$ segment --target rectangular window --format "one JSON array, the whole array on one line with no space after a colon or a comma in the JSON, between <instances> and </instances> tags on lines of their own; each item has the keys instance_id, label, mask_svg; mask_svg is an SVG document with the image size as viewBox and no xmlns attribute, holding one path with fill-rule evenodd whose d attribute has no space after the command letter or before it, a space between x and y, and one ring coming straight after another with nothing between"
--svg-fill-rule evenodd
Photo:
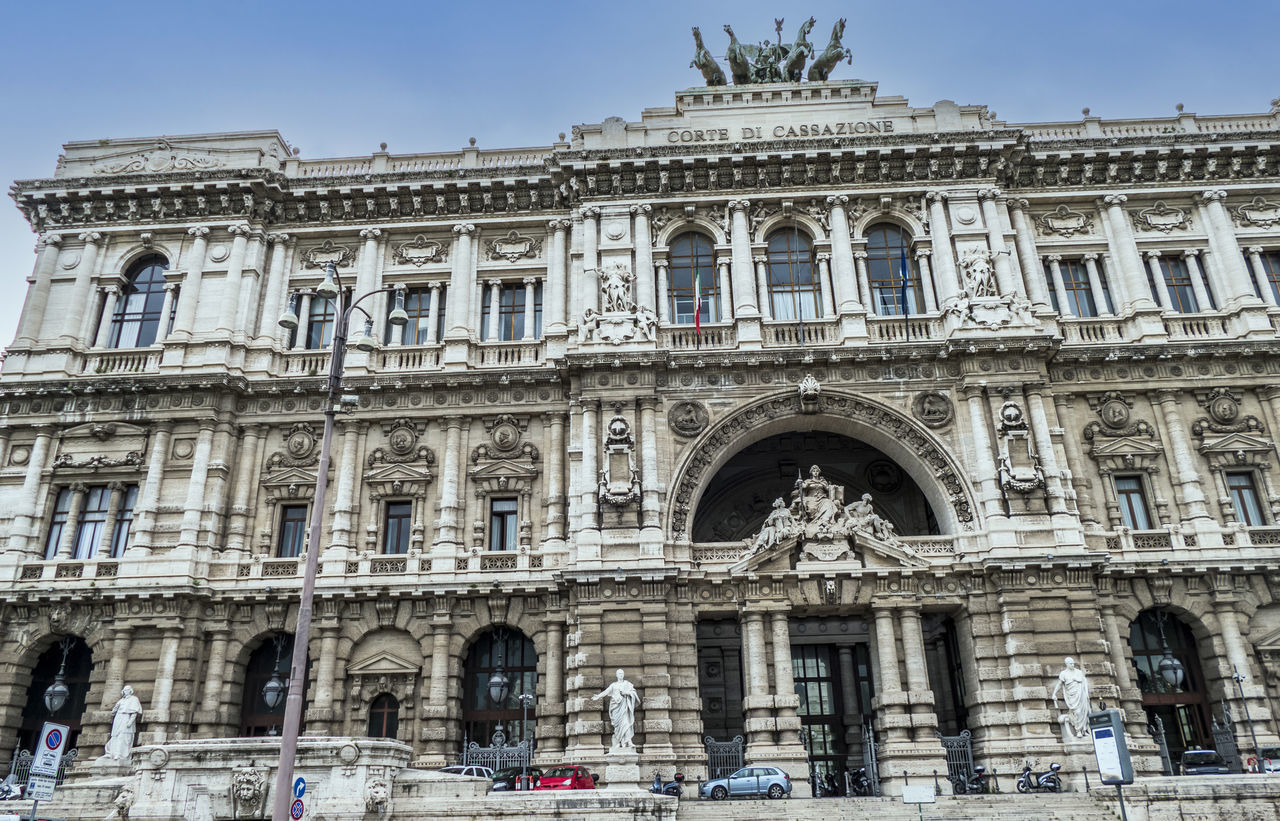
<instances>
[{"instance_id":1,"label":"rectangular window","mask_svg":"<svg viewBox=\"0 0 1280 821\"><path fill-rule=\"evenodd\" d=\"M299 557L303 551L307 522L308 505L284 505L281 509L279 535L277 547L277 555L282 558Z\"/></svg>"},{"instance_id":2,"label":"rectangular window","mask_svg":"<svg viewBox=\"0 0 1280 821\"><path fill-rule=\"evenodd\" d=\"M1254 474L1250 471L1227 472L1225 476L1228 489L1239 521L1246 526L1257 526L1266 524L1254 479Z\"/></svg>"},{"instance_id":3,"label":"rectangular window","mask_svg":"<svg viewBox=\"0 0 1280 821\"><path fill-rule=\"evenodd\" d=\"M1193 288L1189 269L1184 259L1169 257L1161 257L1159 261L1160 268L1163 274L1172 310L1182 313L1194 313L1200 310Z\"/></svg>"},{"instance_id":4,"label":"rectangular window","mask_svg":"<svg viewBox=\"0 0 1280 821\"><path fill-rule=\"evenodd\" d=\"M385 554L404 554L408 552L410 543L412 503L408 501L395 501L386 503L383 549Z\"/></svg>"},{"instance_id":5,"label":"rectangular window","mask_svg":"<svg viewBox=\"0 0 1280 821\"><path fill-rule=\"evenodd\" d=\"M517 528L518 500L514 498L491 499L490 506L490 519L489 550L495 551L516 550L518 533Z\"/></svg>"},{"instance_id":6,"label":"rectangular window","mask_svg":"<svg viewBox=\"0 0 1280 821\"><path fill-rule=\"evenodd\" d=\"M103 529L108 516L111 490L104 486L96 486L88 489L78 522L73 552L73 559L89 559L94 557L101 542Z\"/></svg>"},{"instance_id":7,"label":"rectangular window","mask_svg":"<svg viewBox=\"0 0 1280 821\"><path fill-rule=\"evenodd\" d=\"M432 289L428 288L408 289L405 298L405 310L408 315L408 322L402 329L387 323L387 341L391 341L393 334L400 334L400 342L404 345L422 345L438 343L442 338L445 328L445 315L447 288L442 286L438 290L437 320L435 329L430 326L430 305ZM388 315L394 307L394 299L388 299Z\"/></svg>"},{"instance_id":8,"label":"rectangular window","mask_svg":"<svg viewBox=\"0 0 1280 821\"><path fill-rule=\"evenodd\" d=\"M1060 269L1069 309L1073 316L1084 317L1096 317L1098 314L1089 280L1087 268L1082 260L1065 260L1060 263Z\"/></svg>"},{"instance_id":9,"label":"rectangular window","mask_svg":"<svg viewBox=\"0 0 1280 821\"><path fill-rule=\"evenodd\" d=\"M307 319L306 349L317 350L328 348L331 343L336 321L336 301L313 296L310 302L309 315Z\"/></svg>"},{"instance_id":10,"label":"rectangular window","mask_svg":"<svg viewBox=\"0 0 1280 821\"><path fill-rule=\"evenodd\" d=\"M1120 511L1123 524L1133 530L1147 530L1152 529L1152 525L1141 476L1137 475L1114 476L1114 483L1120 507Z\"/></svg>"},{"instance_id":11,"label":"rectangular window","mask_svg":"<svg viewBox=\"0 0 1280 821\"><path fill-rule=\"evenodd\" d=\"M128 546L133 518L133 511L137 501L138 491L138 485L129 485L125 489L117 516L113 533L110 554L111 558L118 558L123 555Z\"/></svg>"},{"instance_id":12,"label":"rectangular window","mask_svg":"<svg viewBox=\"0 0 1280 821\"><path fill-rule=\"evenodd\" d=\"M71 488L62 488L58 493L53 514L51 520L46 543L45 558L47 560L55 558L69 514L72 492Z\"/></svg>"},{"instance_id":13,"label":"rectangular window","mask_svg":"<svg viewBox=\"0 0 1280 821\"><path fill-rule=\"evenodd\" d=\"M525 337L525 312L529 289L525 284L502 283L499 287L498 339L502 341L518 341ZM539 337L541 332L542 293L541 283L533 285L534 337ZM490 337L490 324L492 320L490 313L492 286L485 286L485 305L482 317L481 338L487 341Z\"/></svg>"},{"instance_id":14,"label":"rectangular window","mask_svg":"<svg viewBox=\"0 0 1280 821\"><path fill-rule=\"evenodd\" d=\"M1280 250L1270 250L1261 253L1259 257L1263 272L1270 286L1273 298L1280 303Z\"/></svg>"}]
</instances>

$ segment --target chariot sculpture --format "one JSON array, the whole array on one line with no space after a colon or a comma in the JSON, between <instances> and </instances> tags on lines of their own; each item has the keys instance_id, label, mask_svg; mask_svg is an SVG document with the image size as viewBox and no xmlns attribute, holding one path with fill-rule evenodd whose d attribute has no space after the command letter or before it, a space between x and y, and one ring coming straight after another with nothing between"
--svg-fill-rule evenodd
<instances>
[{"instance_id":1,"label":"chariot sculpture","mask_svg":"<svg viewBox=\"0 0 1280 821\"><path fill-rule=\"evenodd\" d=\"M826 81L835 65L844 60L852 64L852 52L843 46L842 39L847 20L843 17L835 23L826 49L819 54L807 38L817 23L812 16L802 23L795 39L790 45L782 41L783 18L775 19L776 41L765 40L758 44L740 43L731 25L725 25L724 29L730 39L724 58L729 67L729 75L735 85L756 83L799 82L805 77L805 64L810 58L814 58L807 75L807 80L818 82ZM705 45L699 28L692 28L696 48L690 67L700 69L708 86L723 86L728 84L728 76Z\"/></svg>"}]
</instances>

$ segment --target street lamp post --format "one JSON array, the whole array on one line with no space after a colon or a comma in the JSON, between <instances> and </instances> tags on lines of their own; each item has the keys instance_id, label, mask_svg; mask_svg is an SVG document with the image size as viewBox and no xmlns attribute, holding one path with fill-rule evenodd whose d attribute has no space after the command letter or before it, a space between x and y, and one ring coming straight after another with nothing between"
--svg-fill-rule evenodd
<instances>
[{"instance_id":1,"label":"street lamp post","mask_svg":"<svg viewBox=\"0 0 1280 821\"><path fill-rule=\"evenodd\" d=\"M1259 746L1256 737L1256 733L1253 726L1247 702L1243 690L1243 682L1248 678L1240 673L1235 665L1233 665L1233 674L1232 678L1236 685L1244 712L1245 720L1249 730L1256 760L1256 766L1261 768L1262 764Z\"/></svg>"},{"instance_id":2,"label":"street lamp post","mask_svg":"<svg viewBox=\"0 0 1280 821\"><path fill-rule=\"evenodd\" d=\"M535 698L533 694L527 693L523 693L519 696L519 700L522 706L521 743L528 743L529 740L525 737L527 733L527 716L528 710ZM524 756L522 758L522 773L521 782L524 789L528 789L528 769L529 749L526 745Z\"/></svg>"},{"instance_id":3,"label":"street lamp post","mask_svg":"<svg viewBox=\"0 0 1280 821\"><path fill-rule=\"evenodd\" d=\"M324 411L324 424L310 524L306 558L289 675L279 762L274 790L272 818L276 821L285 821L290 818L293 774L302 712L309 639L313 609L313 598L318 559L323 511L327 489L331 444L337 411L354 404L352 399L341 394L341 382L344 366L350 315L363 300L378 293L395 291L396 304L388 319L393 325L402 326L408 321L403 306L403 291L393 286L376 289L357 297L349 304L335 265L329 262L323 282L314 290L318 297L338 301ZM357 341L357 349L369 351L377 346L370 333L372 322L367 320L364 333ZM291 305L279 322L282 327L296 329L300 320Z\"/></svg>"}]
</instances>

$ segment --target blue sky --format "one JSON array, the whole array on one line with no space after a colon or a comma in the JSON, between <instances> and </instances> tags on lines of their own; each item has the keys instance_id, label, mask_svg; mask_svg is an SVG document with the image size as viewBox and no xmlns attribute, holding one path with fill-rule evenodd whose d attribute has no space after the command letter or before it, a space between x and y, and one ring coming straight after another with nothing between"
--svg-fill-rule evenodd
<instances>
[{"instance_id":1,"label":"blue sky","mask_svg":"<svg viewBox=\"0 0 1280 821\"><path fill-rule=\"evenodd\" d=\"M843 43L854 51L853 65L841 64L832 78L878 80L881 94L901 94L917 106L948 98L962 104L987 104L1007 121L1077 120L1084 105L1101 117L1171 116L1176 102L1197 113L1263 112L1280 92L1274 35L1280 16L1277 0L1210 4L1185 0L1049 3L1038 0L863 2L674 2L444 3L385 0L374 3L328 2L23 2L8 0L0 33L0 101L6 127L0 131L0 180L51 176L61 144L69 140L276 128L308 158L368 154L385 141L392 153L456 150L474 136L482 148L545 145L577 123L592 123L614 114L635 121L644 107L671 105L673 91L702 83L693 68L691 26L699 26L714 54L723 55L725 22L746 42L773 37L773 18L784 16L786 39L809 14L818 18L811 40L824 45L836 17L849 18ZM0 274L12 291L0 304L0 345L11 342L33 257L33 234L15 207L0 207Z\"/></svg>"}]
</instances>

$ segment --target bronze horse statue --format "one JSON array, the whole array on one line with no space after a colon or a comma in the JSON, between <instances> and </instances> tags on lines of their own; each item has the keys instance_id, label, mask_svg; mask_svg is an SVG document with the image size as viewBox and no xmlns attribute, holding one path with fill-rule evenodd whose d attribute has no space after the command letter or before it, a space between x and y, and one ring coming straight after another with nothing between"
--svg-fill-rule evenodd
<instances>
[{"instance_id":1,"label":"bronze horse statue","mask_svg":"<svg viewBox=\"0 0 1280 821\"><path fill-rule=\"evenodd\" d=\"M750 84L753 80L753 65L759 53L759 47L752 45L744 45L739 42L731 26L727 24L723 27L731 39L726 54L734 84Z\"/></svg>"},{"instance_id":2,"label":"bronze horse statue","mask_svg":"<svg viewBox=\"0 0 1280 821\"><path fill-rule=\"evenodd\" d=\"M846 18L840 18L833 28L831 38L824 52L817 57L808 72L808 81L826 81L832 69L837 63L847 58L849 63L852 64L852 54L851 50L844 48L841 42L846 22Z\"/></svg>"},{"instance_id":3,"label":"bronze horse statue","mask_svg":"<svg viewBox=\"0 0 1280 821\"><path fill-rule=\"evenodd\" d=\"M695 55L689 66L700 70L708 86L722 86L727 85L726 76L714 58L704 45L699 28L694 26L692 30L696 45Z\"/></svg>"},{"instance_id":4,"label":"bronze horse statue","mask_svg":"<svg viewBox=\"0 0 1280 821\"><path fill-rule=\"evenodd\" d=\"M806 38L816 24L816 19L812 16L801 25L795 42L787 53L781 68L785 80L792 82L800 82L803 76L804 66L808 58L812 56L814 50L812 45Z\"/></svg>"}]
</instances>

